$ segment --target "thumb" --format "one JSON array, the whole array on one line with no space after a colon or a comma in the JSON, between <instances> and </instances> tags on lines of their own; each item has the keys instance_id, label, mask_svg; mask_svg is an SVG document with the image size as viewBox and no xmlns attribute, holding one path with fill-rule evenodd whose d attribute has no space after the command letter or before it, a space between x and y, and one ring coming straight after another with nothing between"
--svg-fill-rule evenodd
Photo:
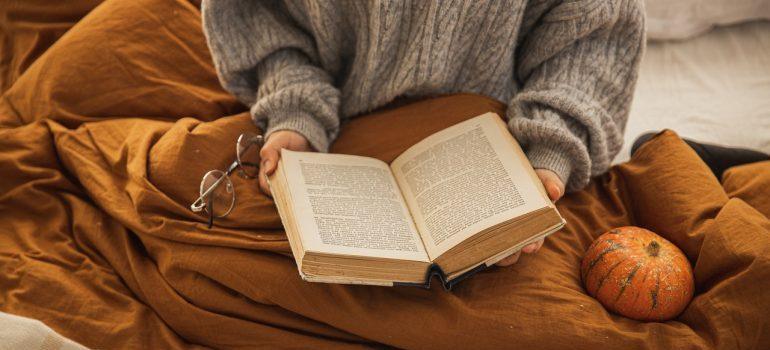
<instances>
[{"instance_id":1,"label":"thumb","mask_svg":"<svg viewBox=\"0 0 770 350\"><path fill-rule=\"evenodd\" d=\"M561 198L562 194L562 192L558 184L554 183L553 181L547 180L544 184L547 192L550 199L554 202Z\"/></svg>"},{"instance_id":2,"label":"thumb","mask_svg":"<svg viewBox=\"0 0 770 350\"><path fill-rule=\"evenodd\" d=\"M271 145L265 145L260 152L261 161L260 168L260 172L263 172L267 175L271 175L275 171L279 157L280 157L279 150Z\"/></svg>"},{"instance_id":3,"label":"thumb","mask_svg":"<svg viewBox=\"0 0 770 350\"><path fill-rule=\"evenodd\" d=\"M275 170L278 162L279 154L277 150L273 148L266 145L260 152L261 162L259 172L259 185L262 192L271 197L271 192L267 180L267 176L271 175Z\"/></svg>"},{"instance_id":4,"label":"thumb","mask_svg":"<svg viewBox=\"0 0 770 350\"><path fill-rule=\"evenodd\" d=\"M547 193L549 198L554 202L558 200L564 195L565 191L565 186L560 178L557 174L550 170L546 169L535 169L536 173L541 181Z\"/></svg>"}]
</instances>

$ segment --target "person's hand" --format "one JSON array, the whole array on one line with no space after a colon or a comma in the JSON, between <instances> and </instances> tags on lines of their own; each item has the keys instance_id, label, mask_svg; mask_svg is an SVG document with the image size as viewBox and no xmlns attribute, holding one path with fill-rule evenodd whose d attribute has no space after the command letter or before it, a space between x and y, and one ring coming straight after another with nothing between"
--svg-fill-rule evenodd
<instances>
[{"instance_id":1,"label":"person's hand","mask_svg":"<svg viewBox=\"0 0 770 350\"><path fill-rule=\"evenodd\" d=\"M265 143L261 149L260 154L261 160L259 172L259 185L262 192L271 197L271 193L267 182L267 176L272 174L275 170L280 158L280 150L283 148L294 151L313 151L307 139L302 135L294 131L288 130L281 130L270 134Z\"/></svg>"},{"instance_id":2,"label":"person's hand","mask_svg":"<svg viewBox=\"0 0 770 350\"><path fill-rule=\"evenodd\" d=\"M557 174L552 171L545 169L536 169L535 171L547 192L550 199L555 202L562 197L565 191L565 186ZM498 266L509 266L515 264L518 260L522 252L528 254L537 252L542 246L545 240L540 240L530 244L522 248L522 250L511 255L503 259L496 264Z\"/></svg>"}]
</instances>

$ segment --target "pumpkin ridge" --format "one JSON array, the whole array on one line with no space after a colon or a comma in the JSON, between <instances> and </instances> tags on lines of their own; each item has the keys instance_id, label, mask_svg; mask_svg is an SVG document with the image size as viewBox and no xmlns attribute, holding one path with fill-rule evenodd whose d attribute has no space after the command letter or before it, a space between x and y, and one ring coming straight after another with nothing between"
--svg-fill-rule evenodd
<instances>
[{"instance_id":1,"label":"pumpkin ridge","mask_svg":"<svg viewBox=\"0 0 770 350\"><path fill-rule=\"evenodd\" d=\"M629 259L626 259L618 262L610 268L605 276L601 279L600 280L599 284L596 289L594 294L598 296L598 294L605 281L609 278L610 274L622 263Z\"/></svg>"},{"instance_id":2,"label":"pumpkin ridge","mask_svg":"<svg viewBox=\"0 0 770 350\"><path fill-rule=\"evenodd\" d=\"M642 286L650 274L650 270L648 269L647 269L642 280L641 279L640 283ZM642 294L642 292L638 290L637 291L636 296L632 304L635 305L636 305L638 301Z\"/></svg>"},{"instance_id":3,"label":"pumpkin ridge","mask_svg":"<svg viewBox=\"0 0 770 350\"><path fill-rule=\"evenodd\" d=\"M650 294L652 301L652 306L647 315L647 318L649 318L649 315L653 312L656 307L658 303L658 296L660 284L660 272L658 269L657 274L656 281L655 290L650 292Z\"/></svg>"},{"instance_id":4,"label":"pumpkin ridge","mask_svg":"<svg viewBox=\"0 0 770 350\"><path fill-rule=\"evenodd\" d=\"M596 258L590 262L588 267L583 275L587 277L590 273L590 272L601 259L607 254L614 251L625 247L621 244L613 241L608 240L608 242L612 242L612 244L596 256Z\"/></svg>"},{"instance_id":5,"label":"pumpkin ridge","mask_svg":"<svg viewBox=\"0 0 770 350\"><path fill-rule=\"evenodd\" d=\"M634 268L629 274L626 278L626 279L623 283L619 292L614 302L615 303L617 303L628 285L630 285L631 281L641 266L641 264L637 263L637 264Z\"/></svg>"}]
</instances>

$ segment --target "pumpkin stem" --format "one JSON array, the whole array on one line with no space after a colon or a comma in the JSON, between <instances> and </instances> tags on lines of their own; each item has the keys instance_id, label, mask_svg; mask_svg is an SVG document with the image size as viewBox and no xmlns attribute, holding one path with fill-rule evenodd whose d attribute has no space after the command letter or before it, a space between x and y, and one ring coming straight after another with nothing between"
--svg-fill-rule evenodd
<instances>
[{"instance_id":1,"label":"pumpkin stem","mask_svg":"<svg viewBox=\"0 0 770 350\"><path fill-rule=\"evenodd\" d=\"M650 242L650 243L646 248L647 253L651 256L656 258L659 254L660 248L660 244L656 241L654 240Z\"/></svg>"}]
</instances>

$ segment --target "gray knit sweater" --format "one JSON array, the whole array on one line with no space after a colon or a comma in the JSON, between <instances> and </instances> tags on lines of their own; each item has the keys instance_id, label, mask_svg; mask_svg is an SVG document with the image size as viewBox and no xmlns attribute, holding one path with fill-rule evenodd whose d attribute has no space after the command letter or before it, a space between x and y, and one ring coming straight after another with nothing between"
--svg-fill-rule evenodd
<instances>
[{"instance_id":1,"label":"gray knit sweater","mask_svg":"<svg viewBox=\"0 0 770 350\"><path fill-rule=\"evenodd\" d=\"M340 120L378 108L401 96L421 96L465 92L485 95L508 103L509 129L524 147L533 167L554 170L572 191L584 187L590 176L605 172L621 144L644 44L644 24L642 0L504 0L490 1L468 0L442 1L413 0L204 0L202 7L204 29L222 85L250 108L255 122L269 134L278 130L294 130L305 136L316 150L326 151L339 132Z\"/></svg>"}]
</instances>

